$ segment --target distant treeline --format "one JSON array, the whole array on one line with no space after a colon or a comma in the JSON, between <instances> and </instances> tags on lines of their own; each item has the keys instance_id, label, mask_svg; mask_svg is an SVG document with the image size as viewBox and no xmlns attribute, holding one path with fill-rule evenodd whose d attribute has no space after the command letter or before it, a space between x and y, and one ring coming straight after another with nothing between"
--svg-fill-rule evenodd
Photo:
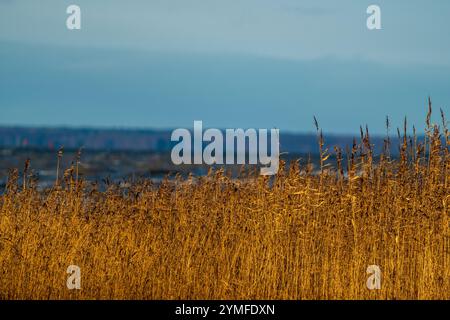
<instances>
[{"instance_id":1,"label":"distant treeline","mask_svg":"<svg viewBox=\"0 0 450 320\"><path fill-rule=\"evenodd\" d=\"M145 130L111 129L45 128L33 127L0 127L0 148L24 148L57 149L62 146L67 149L77 149L81 147L92 150L120 150L141 151L168 152L176 142L170 142L171 130ZM280 130L280 148L281 152L301 154L318 154L317 134L284 133ZM359 136L325 134L325 144L330 148L340 146L344 151L346 147L352 147L354 137L359 144ZM378 136L373 136L370 141L374 146L374 150L377 154L382 150L386 137ZM391 151L393 155L398 153L398 141L397 134L390 136L391 146Z\"/></svg>"}]
</instances>

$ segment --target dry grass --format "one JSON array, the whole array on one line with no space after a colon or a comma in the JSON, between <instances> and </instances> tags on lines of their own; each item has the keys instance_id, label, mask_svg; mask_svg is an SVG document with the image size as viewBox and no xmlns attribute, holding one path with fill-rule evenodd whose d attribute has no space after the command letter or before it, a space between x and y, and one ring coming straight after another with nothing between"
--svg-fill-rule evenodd
<instances>
[{"instance_id":1,"label":"dry grass","mask_svg":"<svg viewBox=\"0 0 450 320\"><path fill-rule=\"evenodd\" d=\"M445 118L440 126L431 124L428 116L425 143L419 144L416 138L403 135L400 159L390 159L389 148L375 161L368 132L361 131L361 140L345 153L336 147L337 167L332 169L327 159L329 154L319 130L321 165L318 175L313 173L311 164L301 165L294 163L280 172L272 182L267 178L243 173L241 179L233 179L220 171L212 172L206 177L166 181L157 186L144 181L125 188L110 184L107 191L100 192L78 179L78 162L57 180L53 189L42 192L37 191L33 179L28 178L18 186L18 171L12 171L6 194L0 196L0 298L9 299L329 299L450 299L449 226L450 177L448 148L449 138ZM68 290L66 286L66 268L72 264L80 266L82 274L82 290ZM382 272L382 290L368 290L366 268L373 264L379 265ZM28 175L29 162L24 171Z\"/></svg>"}]
</instances>

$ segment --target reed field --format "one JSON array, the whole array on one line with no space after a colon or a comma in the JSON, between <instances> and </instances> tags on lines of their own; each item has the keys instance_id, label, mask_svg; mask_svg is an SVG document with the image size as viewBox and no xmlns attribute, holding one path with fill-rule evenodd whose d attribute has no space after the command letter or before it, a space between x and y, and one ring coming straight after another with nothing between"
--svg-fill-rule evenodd
<instances>
[{"instance_id":1,"label":"reed field","mask_svg":"<svg viewBox=\"0 0 450 320\"><path fill-rule=\"evenodd\" d=\"M375 155L368 130L362 129L358 138L346 150L328 147L318 125L318 149L320 153L320 164L314 165L306 159L290 163L282 163L277 176L259 176L256 169L244 167L238 179L222 169L213 170L205 177L171 177L157 185L146 179L123 185L108 183L105 191L79 177L79 156L71 168L57 168L55 187L44 190L38 189L36 180L30 173L32 162L19 169L11 170L6 191L0 198L0 299L385 299L450 299L450 178L449 135L444 114L438 124L431 123L431 103L422 139L418 139L419 133L408 134L407 126L393 133L400 138L400 145L394 145L386 138L384 152ZM381 290L369 290L366 286L368 265L379 265L381 272ZM81 271L81 290L69 290L66 285L68 265L78 265ZM390 150L399 149L399 156L392 156ZM57 156L59 160L64 156L62 151Z\"/></svg>"}]
</instances>

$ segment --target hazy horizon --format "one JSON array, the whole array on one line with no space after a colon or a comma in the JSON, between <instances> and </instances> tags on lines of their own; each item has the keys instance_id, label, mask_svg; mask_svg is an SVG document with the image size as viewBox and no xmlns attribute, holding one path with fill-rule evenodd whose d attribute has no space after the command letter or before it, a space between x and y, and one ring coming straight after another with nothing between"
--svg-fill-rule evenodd
<instances>
[{"instance_id":1,"label":"hazy horizon","mask_svg":"<svg viewBox=\"0 0 450 320\"><path fill-rule=\"evenodd\" d=\"M385 134L385 116L390 116L393 128L402 125L404 116L419 129L423 128L427 107L427 97L431 96L436 112L441 108L447 113L450 100L450 44L442 36L450 33L447 15L450 11L450 3L442 1L432 6L424 0L408 1L378 1L382 11L382 30L370 31L366 28L366 8L372 1L279 1L215 1L193 0L188 3L181 1L137 1L132 5L113 0L106 5L85 0L75 1L82 9L82 30L68 31L65 26L67 1L44 1L37 3L9 0L2 0L0 7L0 125L71 127L143 128L150 129L191 128L194 120L201 120L210 128L278 128L282 131L303 133L314 132L312 117L316 116L325 132L337 134L357 134L361 125L368 125L372 134Z\"/></svg>"}]
</instances>

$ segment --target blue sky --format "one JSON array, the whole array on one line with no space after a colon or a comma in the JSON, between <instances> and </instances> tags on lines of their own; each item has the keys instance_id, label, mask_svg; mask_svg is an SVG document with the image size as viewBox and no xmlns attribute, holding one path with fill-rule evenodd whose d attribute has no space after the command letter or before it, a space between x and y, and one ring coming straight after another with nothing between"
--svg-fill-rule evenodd
<instances>
[{"instance_id":1,"label":"blue sky","mask_svg":"<svg viewBox=\"0 0 450 320\"><path fill-rule=\"evenodd\" d=\"M384 119L388 114L398 126L405 115L421 129L423 125L427 95L431 95L436 107L448 111L450 102L450 23L450 2L445 0L376 1L210 0L89 1L85 0L51 1L0 0L0 125L48 125L165 128L192 127L194 120L203 120L205 126L225 128L279 128L285 131L313 131L312 118L315 114L326 132L356 133L360 124L368 124L372 132L384 133ZM65 28L66 7L74 3L82 8L82 30L70 31ZM382 31L369 31L366 27L366 8L371 4L379 4L382 15Z\"/></svg>"}]
</instances>

